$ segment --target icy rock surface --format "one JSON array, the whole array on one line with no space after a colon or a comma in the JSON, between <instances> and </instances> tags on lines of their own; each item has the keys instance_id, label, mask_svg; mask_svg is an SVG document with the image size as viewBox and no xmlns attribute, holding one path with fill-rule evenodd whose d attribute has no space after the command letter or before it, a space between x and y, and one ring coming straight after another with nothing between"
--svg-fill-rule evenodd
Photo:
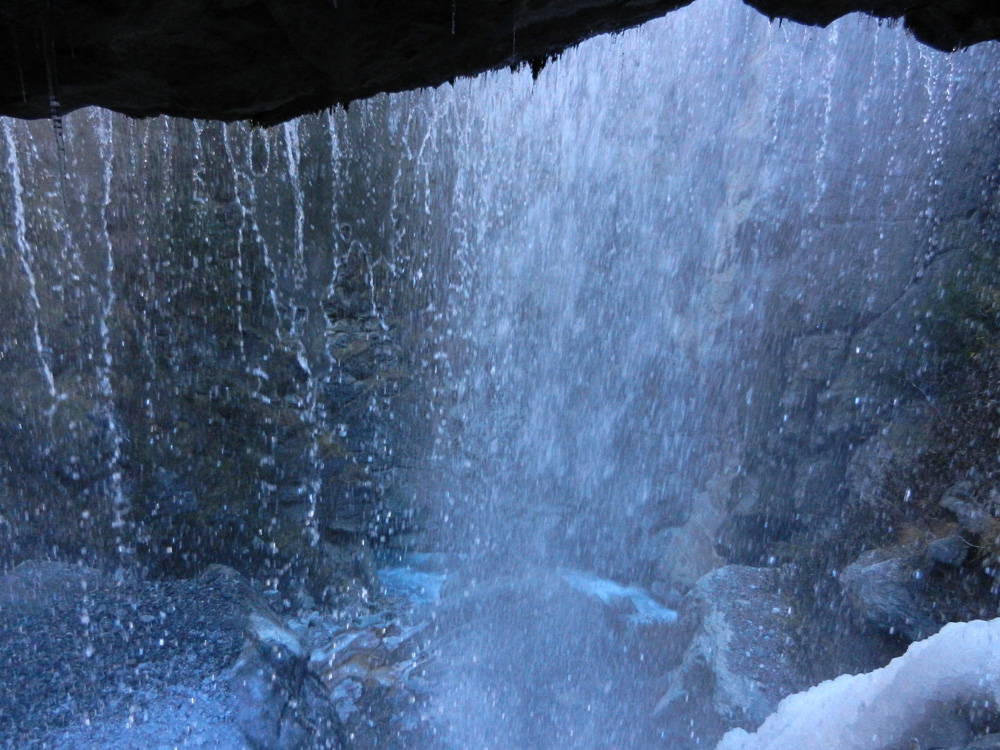
<instances>
[{"instance_id":1,"label":"icy rock surface","mask_svg":"<svg viewBox=\"0 0 1000 750\"><path fill-rule=\"evenodd\" d=\"M717 746L717 750L798 750L811 747L827 747L844 750L891 750L914 738L918 739L940 722L953 720L955 706L978 707L995 717L997 699L1000 695L1000 618L995 620L948 624L936 635L911 645L906 653L885 667L866 674L841 676L787 698L753 735L737 728L729 732Z\"/></svg>"}]
</instances>

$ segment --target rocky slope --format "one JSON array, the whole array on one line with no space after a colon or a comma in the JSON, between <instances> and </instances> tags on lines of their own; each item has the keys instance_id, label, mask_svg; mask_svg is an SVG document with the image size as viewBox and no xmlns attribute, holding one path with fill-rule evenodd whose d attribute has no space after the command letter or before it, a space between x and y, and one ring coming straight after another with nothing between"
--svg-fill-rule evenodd
<instances>
[{"instance_id":1,"label":"rocky slope","mask_svg":"<svg viewBox=\"0 0 1000 750\"><path fill-rule=\"evenodd\" d=\"M551 57L586 38L635 26L688 3L675 0L609 0L475 3L470 0L403 2L244 0L128 1L39 3L28 0L4 0L0 14L0 114L39 119L93 104L135 116L171 115L226 120L250 119L270 124L375 94L431 86L486 70L528 64L536 71ZM809 24L825 24L855 10L902 21L925 43L947 50L1000 36L1000 9L989 0L826 0L818 3L799 0L758 0L748 3L772 18L786 18Z\"/></svg>"},{"instance_id":2,"label":"rocky slope","mask_svg":"<svg viewBox=\"0 0 1000 750\"><path fill-rule=\"evenodd\" d=\"M388 596L327 615L301 608L295 617L280 617L237 571L215 564L191 579L160 583L108 576L91 568L31 560L0 578L0 661L5 677L0 703L0 746L10 750L211 747L227 750L335 750L343 747L414 743L427 728L420 717L416 674L422 669L421 628L406 624L406 602Z\"/></svg>"}]
</instances>

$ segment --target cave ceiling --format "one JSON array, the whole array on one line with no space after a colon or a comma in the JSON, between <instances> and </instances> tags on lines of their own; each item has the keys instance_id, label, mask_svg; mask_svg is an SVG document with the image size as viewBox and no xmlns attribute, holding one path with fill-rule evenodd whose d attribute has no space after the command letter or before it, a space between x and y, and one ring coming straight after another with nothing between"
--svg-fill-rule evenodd
<instances>
[{"instance_id":1,"label":"cave ceiling","mask_svg":"<svg viewBox=\"0 0 1000 750\"><path fill-rule=\"evenodd\" d=\"M526 65L537 71L551 57L591 36L631 28L689 3L675 0L307 0L0 0L0 115L39 119L93 104L136 117L163 115L271 124L376 94L432 86L487 70ZM923 43L947 51L1000 37L1000 3L995 0L747 0L750 5L771 18L823 26L852 11L901 22Z\"/></svg>"}]
</instances>

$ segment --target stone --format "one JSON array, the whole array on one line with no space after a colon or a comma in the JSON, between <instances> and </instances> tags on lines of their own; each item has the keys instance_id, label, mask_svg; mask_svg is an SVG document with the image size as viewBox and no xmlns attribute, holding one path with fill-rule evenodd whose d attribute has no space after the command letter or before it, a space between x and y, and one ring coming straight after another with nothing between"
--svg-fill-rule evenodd
<instances>
[{"instance_id":1,"label":"stone","mask_svg":"<svg viewBox=\"0 0 1000 750\"><path fill-rule=\"evenodd\" d=\"M988 531L992 520L989 514L975 502L967 492L964 486L956 485L946 492L940 503L942 507L952 512L957 518L962 528L966 531L973 534L982 534Z\"/></svg>"},{"instance_id":2,"label":"stone","mask_svg":"<svg viewBox=\"0 0 1000 750\"><path fill-rule=\"evenodd\" d=\"M693 736L702 744L712 745L727 727L755 728L772 712L782 698L808 684L793 658L795 615L780 593L778 569L730 565L706 574L690 591L681 607L679 626L690 638L680 664L666 676L667 688L655 708L666 736L686 745Z\"/></svg>"},{"instance_id":3,"label":"stone","mask_svg":"<svg viewBox=\"0 0 1000 750\"><path fill-rule=\"evenodd\" d=\"M302 747L332 747L339 721L325 697L325 692L308 670L308 653L299 639L284 623L271 613L257 611L250 615L246 633L247 637L239 659L229 672L228 680L240 702L236 720L242 732L256 750L295 750Z\"/></svg>"},{"instance_id":4,"label":"stone","mask_svg":"<svg viewBox=\"0 0 1000 750\"><path fill-rule=\"evenodd\" d=\"M418 744L429 727L421 712L426 700L417 674L431 655L426 652L425 634L427 622L412 622L405 615L406 603L388 596L373 612L354 618L345 626L317 613L300 635L308 649L308 681L322 686L321 700L326 710L334 712L330 724L336 728L336 736L349 739L346 743L356 747L390 746Z\"/></svg>"},{"instance_id":5,"label":"stone","mask_svg":"<svg viewBox=\"0 0 1000 750\"><path fill-rule=\"evenodd\" d=\"M860 617L884 633L912 641L923 639L938 632L945 623L966 621L989 616L993 610L990 591L993 583L988 571L984 571L969 553L975 547L953 524L936 536L927 531L911 542L868 550L844 568L838 576L841 591Z\"/></svg>"},{"instance_id":6,"label":"stone","mask_svg":"<svg viewBox=\"0 0 1000 750\"><path fill-rule=\"evenodd\" d=\"M969 555L970 545L960 534L952 534L936 539L929 543L927 549L927 554L930 559L948 566L959 568L964 564Z\"/></svg>"},{"instance_id":7,"label":"stone","mask_svg":"<svg viewBox=\"0 0 1000 750\"><path fill-rule=\"evenodd\" d=\"M936 633L942 624L932 619L930 604L925 598L925 570L920 556L908 550L874 550L864 554L844 570L840 577L842 587L849 595L865 618L881 629L893 634L897 633L911 640L920 640Z\"/></svg>"}]
</instances>

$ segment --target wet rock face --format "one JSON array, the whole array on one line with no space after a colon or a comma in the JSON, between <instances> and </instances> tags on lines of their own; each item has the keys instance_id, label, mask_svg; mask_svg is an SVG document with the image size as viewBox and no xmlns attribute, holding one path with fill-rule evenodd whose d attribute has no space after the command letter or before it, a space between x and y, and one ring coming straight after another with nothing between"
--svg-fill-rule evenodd
<instances>
[{"instance_id":1,"label":"wet rock face","mask_svg":"<svg viewBox=\"0 0 1000 750\"><path fill-rule=\"evenodd\" d=\"M313 596L326 602L360 586L374 587L369 540L396 538L406 517L407 496L392 473L399 456L421 454L402 447L403 422L418 406L400 348L402 322L385 301L389 287L381 254L391 246L363 224L368 188L353 178L382 180L381 171L356 166L354 142L364 138L319 117L270 131L162 120L130 122L91 110L66 117L67 185L79 186L80 202L67 201L66 234L41 221L17 235L14 206L33 216L56 194L50 165L59 162L47 123L4 124L0 159L19 177L0 180L0 245L19 249L0 260L0 315L8 322L0 336L0 385L7 396L0 408L0 567L46 556L111 569L123 564L157 577L189 577L211 562L225 563L292 597L306 581ZM333 227L329 205L345 205ZM103 209L102 175L112 201ZM99 135L122 149L98 147ZM308 183L306 197L295 188Z\"/></svg>"},{"instance_id":2,"label":"wet rock face","mask_svg":"<svg viewBox=\"0 0 1000 750\"><path fill-rule=\"evenodd\" d=\"M976 609L990 599L988 580L975 572L975 564L963 567L971 552L979 549L977 536L951 533L939 537L916 541L906 545L870 550L846 567L840 577L840 583L849 601L866 620L879 629L890 634L897 634L911 641L920 640L934 634L947 622L972 620L992 614L989 609Z\"/></svg>"},{"instance_id":3,"label":"wet rock face","mask_svg":"<svg viewBox=\"0 0 1000 750\"><path fill-rule=\"evenodd\" d=\"M756 727L771 713L782 698L809 683L794 657L795 624L798 617L783 594L778 569L726 566L704 576L685 598L681 608L681 637L689 639L680 664L667 675L667 688L655 710L666 736L678 747L717 741L723 726Z\"/></svg>"},{"instance_id":4,"label":"wet rock face","mask_svg":"<svg viewBox=\"0 0 1000 750\"><path fill-rule=\"evenodd\" d=\"M526 62L536 69L550 57L590 36L635 26L688 3L669 0L514 3L474 3L469 0L404 2L254 0L129 2L125 1L38 3L27 0L7 0L0 11L0 114L36 119L94 104L139 117L161 114L229 120L252 119L269 124L378 93L438 85L452 78ZM946 50L968 45L1000 35L1000 12L991 0L936 0L917 5L890 0L828 0L818 3L795 0L759 0L749 3L765 14L811 24L826 24L847 13L861 11L888 18L901 18L923 42Z\"/></svg>"},{"instance_id":5,"label":"wet rock face","mask_svg":"<svg viewBox=\"0 0 1000 750\"><path fill-rule=\"evenodd\" d=\"M254 612L249 618L243 651L228 675L230 686L238 699L237 724L254 750L293 750L297 748L337 748L338 744L335 739L338 724L328 698L320 684L307 672L308 655L301 641L282 621L266 612Z\"/></svg>"}]
</instances>

